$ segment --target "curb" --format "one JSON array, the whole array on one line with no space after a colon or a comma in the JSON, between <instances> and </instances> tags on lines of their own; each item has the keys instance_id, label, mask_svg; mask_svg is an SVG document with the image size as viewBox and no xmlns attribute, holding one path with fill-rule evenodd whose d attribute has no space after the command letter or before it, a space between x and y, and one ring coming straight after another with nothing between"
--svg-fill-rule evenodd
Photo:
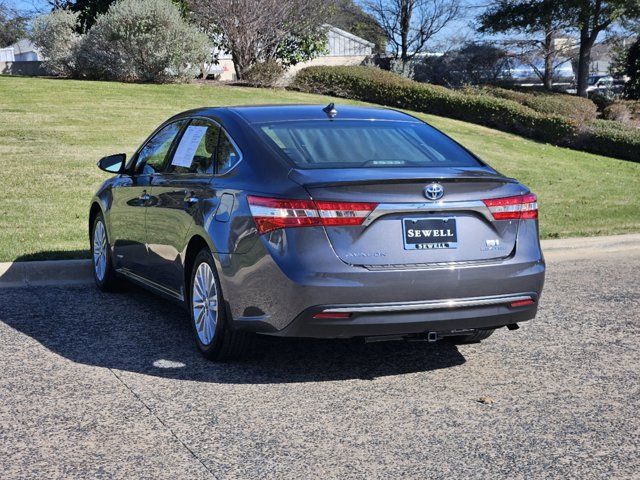
<instances>
[{"instance_id":1,"label":"curb","mask_svg":"<svg viewBox=\"0 0 640 480\"><path fill-rule=\"evenodd\" d=\"M640 246L640 234L626 234L620 235L589 237L582 237L562 239L550 239L541 241L544 253L561 250L565 251L567 250L605 248L608 250L613 249L617 249L623 247L629 247Z\"/></svg>"},{"instance_id":2,"label":"curb","mask_svg":"<svg viewBox=\"0 0 640 480\"><path fill-rule=\"evenodd\" d=\"M0 289L14 287L41 286L81 285L93 283L92 260L54 260L50 261L16 262L0 263ZM626 251L640 250L640 234L627 234L623 235L543 240L541 244L546 259L553 261L572 260L597 255Z\"/></svg>"},{"instance_id":3,"label":"curb","mask_svg":"<svg viewBox=\"0 0 640 480\"><path fill-rule=\"evenodd\" d=\"M92 264L91 260L54 260L51 261L15 262L5 263L0 263L0 288L32 286L63 285L86 284L93 282Z\"/></svg>"},{"instance_id":4,"label":"curb","mask_svg":"<svg viewBox=\"0 0 640 480\"><path fill-rule=\"evenodd\" d=\"M543 240L541 243L545 259L552 262L567 260L574 260L623 252L629 253L635 251L640 251L640 234L625 234L620 235L593 237L582 237L576 238Z\"/></svg>"}]
</instances>

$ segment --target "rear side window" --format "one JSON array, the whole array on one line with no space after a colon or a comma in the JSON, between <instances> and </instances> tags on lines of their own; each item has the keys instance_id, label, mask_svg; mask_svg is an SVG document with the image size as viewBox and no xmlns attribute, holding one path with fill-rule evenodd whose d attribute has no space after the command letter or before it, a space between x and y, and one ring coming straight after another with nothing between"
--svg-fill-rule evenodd
<instances>
[{"instance_id":1,"label":"rear side window","mask_svg":"<svg viewBox=\"0 0 640 480\"><path fill-rule=\"evenodd\" d=\"M299 168L307 169L328 168L416 167L466 166L473 167L482 165L472 155L443 134L426 124L415 122L343 120L318 120L310 121L277 122L258 125L259 132L277 148L281 151Z\"/></svg>"},{"instance_id":2,"label":"rear side window","mask_svg":"<svg viewBox=\"0 0 640 480\"><path fill-rule=\"evenodd\" d=\"M200 119L194 119L187 127L182 135L173 155L170 165L166 168L168 173L198 174L214 174L214 163L220 135L220 127L215 123Z\"/></svg>"},{"instance_id":3,"label":"rear side window","mask_svg":"<svg viewBox=\"0 0 640 480\"><path fill-rule=\"evenodd\" d=\"M220 137L217 153L217 162L216 173L221 174L225 173L235 165L240 160L240 156L234 145L225 133L223 132Z\"/></svg>"}]
</instances>

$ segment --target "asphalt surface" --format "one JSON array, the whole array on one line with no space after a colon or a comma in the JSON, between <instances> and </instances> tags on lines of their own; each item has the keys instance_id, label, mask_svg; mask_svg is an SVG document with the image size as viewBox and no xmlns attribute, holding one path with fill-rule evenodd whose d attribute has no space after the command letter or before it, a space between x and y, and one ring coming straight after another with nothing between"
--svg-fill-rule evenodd
<instances>
[{"instance_id":1,"label":"asphalt surface","mask_svg":"<svg viewBox=\"0 0 640 480\"><path fill-rule=\"evenodd\" d=\"M139 290L118 294L103 294L90 287L37 287L0 290L0 478L148 478L159 479L206 478L638 478L640 470L640 250L551 260L538 318L514 332L500 331L481 344L463 345L393 342L378 344L342 341L261 340L251 358L230 364L214 364L203 360L195 350L186 316L180 309Z\"/></svg>"}]
</instances>

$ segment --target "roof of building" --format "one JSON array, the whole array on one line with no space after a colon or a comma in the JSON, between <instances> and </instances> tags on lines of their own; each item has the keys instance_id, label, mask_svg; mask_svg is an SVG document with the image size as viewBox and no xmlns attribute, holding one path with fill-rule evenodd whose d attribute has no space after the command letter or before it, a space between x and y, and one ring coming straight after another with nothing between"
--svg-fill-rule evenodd
<instances>
[{"instance_id":1,"label":"roof of building","mask_svg":"<svg viewBox=\"0 0 640 480\"><path fill-rule=\"evenodd\" d=\"M375 44L351 33L329 24L322 25L327 29L327 33L328 37L334 36L332 38L340 37L344 39L355 43L362 47L369 49L374 49ZM231 53L218 48L214 48L214 53L219 60L228 60L232 58ZM328 38L330 44L331 43L330 38ZM336 55L336 51L332 54ZM350 53L350 55L354 55L354 53Z\"/></svg>"},{"instance_id":2,"label":"roof of building","mask_svg":"<svg viewBox=\"0 0 640 480\"><path fill-rule=\"evenodd\" d=\"M20 40L9 47L9 48L13 48L14 54L19 55L17 54L22 54L32 52L38 52L38 50L35 46L30 40L25 38Z\"/></svg>"},{"instance_id":3,"label":"roof of building","mask_svg":"<svg viewBox=\"0 0 640 480\"><path fill-rule=\"evenodd\" d=\"M371 48L375 47L374 43L353 34L349 32L336 27L329 24L325 24L324 27L338 35L349 39L353 41L361 44Z\"/></svg>"}]
</instances>

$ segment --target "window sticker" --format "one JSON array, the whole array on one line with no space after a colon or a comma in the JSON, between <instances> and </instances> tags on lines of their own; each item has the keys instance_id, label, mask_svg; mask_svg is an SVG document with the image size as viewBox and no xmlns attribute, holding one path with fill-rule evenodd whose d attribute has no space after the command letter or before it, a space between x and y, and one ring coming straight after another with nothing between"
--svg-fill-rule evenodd
<instances>
[{"instance_id":1,"label":"window sticker","mask_svg":"<svg viewBox=\"0 0 640 480\"><path fill-rule=\"evenodd\" d=\"M194 156L208 128L207 126L189 126L184 133L177 148L172 160L172 165L189 168L190 167Z\"/></svg>"}]
</instances>

